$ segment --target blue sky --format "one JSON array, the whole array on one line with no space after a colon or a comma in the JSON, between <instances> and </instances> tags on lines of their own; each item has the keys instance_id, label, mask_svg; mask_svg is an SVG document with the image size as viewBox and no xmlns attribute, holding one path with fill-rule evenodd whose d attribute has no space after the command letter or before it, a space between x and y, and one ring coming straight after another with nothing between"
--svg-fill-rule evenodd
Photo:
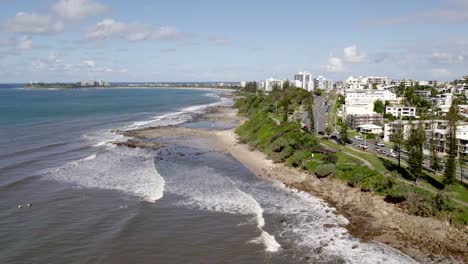
<instances>
[{"instance_id":1,"label":"blue sky","mask_svg":"<svg viewBox=\"0 0 468 264\"><path fill-rule=\"evenodd\" d=\"M108 0L13 0L0 0L0 82L59 81L77 81L90 78L114 81L225 81L258 80L270 77L289 78L296 72L304 70L336 80L344 79L348 76L373 75L401 78L452 80L468 74L468 0L350 0L346 1L274 0L227 1L209 0L112 1Z\"/></svg>"}]
</instances>

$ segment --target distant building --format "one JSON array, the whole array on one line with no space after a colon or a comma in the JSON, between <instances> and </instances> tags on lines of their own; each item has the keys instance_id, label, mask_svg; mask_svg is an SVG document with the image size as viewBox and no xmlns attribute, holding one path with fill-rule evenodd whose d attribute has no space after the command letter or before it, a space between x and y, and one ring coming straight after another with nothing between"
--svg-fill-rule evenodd
<instances>
[{"instance_id":1,"label":"distant building","mask_svg":"<svg viewBox=\"0 0 468 264\"><path fill-rule=\"evenodd\" d=\"M298 87L302 88L308 91L312 91L313 90L313 86L311 78L311 74L307 72L300 72L296 74L295 73L294 78L295 84L300 84ZM297 81L299 82L296 82Z\"/></svg>"},{"instance_id":2,"label":"distant building","mask_svg":"<svg viewBox=\"0 0 468 264\"><path fill-rule=\"evenodd\" d=\"M387 106L385 110L386 115L387 114L391 114L395 117L415 117L416 115L416 107L395 106Z\"/></svg>"},{"instance_id":3,"label":"distant building","mask_svg":"<svg viewBox=\"0 0 468 264\"><path fill-rule=\"evenodd\" d=\"M243 82L240 82L240 87L244 88L246 86L246 82L245 81L241 81Z\"/></svg>"},{"instance_id":4,"label":"distant building","mask_svg":"<svg viewBox=\"0 0 468 264\"><path fill-rule=\"evenodd\" d=\"M379 88L388 85L390 82L388 77L377 77L369 76L371 77L367 77L367 82L372 85L376 85Z\"/></svg>"},{"instance_id":5,"label":"distant building","mask_svg":"<svg viewBox=\"0 0 468 264\"><path fill-rule=\"evenodd\" d=\"M383 131L382 127L378 125L370 124L363 124L365 125L361 125L357 126L357 131L366 134L376 134L380 135Z\"/></svg>"},{"instance_id":6,"label":"distant building","mask_svg":"<svg viewBox=\"0 0 468 264\"><path fill-rule=\"evenodd\" d=\"M426 141L423 147L426 154L428 154L431 146L431 141L433 135L434 138L434 144L437 151L440 155L445 155L448 150L447 146L448 142L446 135L448 131L448 120L425 120L423 121L412 121L412 124L416 126L422 122L425 130L426 136ZM457 154L463 153L464 154L468 154L468 123L460 123L457 127L456 135L457 143ZM385 124L384 129L384 135L383 142L389 142L393 133L394 133L398 126L401 126L403 131L404 136L405 140L408 137L410 129L410 121L403 121L399 120Z\"/></svg>"},{"instance_id":7,"label":"distant building","mask_svg":"<svg viewBox=\"0 0 468 264\"><path fill-rule=\"evenodd\" d=\"M371 114L363 114L347 115L346 118L346 122L349 127L353 129L357 129L359 126L371 124L378 125L382 125L383 123L383 115L375 113Z\"/></svg>"},{"instance_id":8,"label":"distant building","mask_svg":"<svg viewBox=\"0 0 468 264\"><path fill-rule=\"evenodd\" d=\"M284 82L285 81L272 78L270 78L266 80L257 84L258 88L258 89L263 90L269 92L273 91L274 86L275 87L277 87L282 90Z\"/></svg>"},{"instance_id":9,"label":"distant building","mask_svg":"<svg viewBox=\"0 0 468 264\"><path fill-rule=\"evenodd\" d=\"M403 79L401 80L393 80L389 83L392 85L397 86L403 85L405 87L409 87L416 86L417 83L418 85L418 81L409 79Z\"/></svg>"},{"instance_id":10,"label":"distant building","mask_svg":"<svg viewBox=\"0 0 468 264\"><path fill-rule=\"evenodd\" d=\"M328 90L332 90L333 89L333 85L331 81L327 79L320 75L321 76L317 76L319 77L314 78L313 83L314 89Z\"/></svg>"}]
</instances>

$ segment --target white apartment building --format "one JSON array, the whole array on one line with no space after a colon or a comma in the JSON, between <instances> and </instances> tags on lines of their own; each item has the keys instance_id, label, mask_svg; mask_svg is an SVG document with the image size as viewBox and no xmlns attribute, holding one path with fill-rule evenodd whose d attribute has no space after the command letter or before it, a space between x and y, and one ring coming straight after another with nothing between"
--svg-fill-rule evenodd
<instances>
[{"instance_id":1,"label":"white apartment building","mask_svg":"<svg viewBox=\"0 0 468 264\"><path fill-rule=\"evenodd\" d=\"M266 80L257 84L258 88L258 89L263 90L269 92L273 91L273 88L276 86L280 88L281 90L283 87L284 82L285 81L272 78L270 78Z\"/></svg>"},{"instance_id":2,"label":"white apartment building","mask_svg":"<svg viewBox=\"0 0 468 264\"><path fill-rule=\"evenodd\" d=\"M368 81L369 84L373 85L373 84L377 85L378 88L385 86L391 83L388 77L379 77L369 76L371 77L367 77Z\"/></svg>"},{"instance_id":3,"label":"white apartment building","mask_svg":"<svg viewBox=\"0 0 468 264\"><path fill-rule=\"evenodd\" d=\"M411 87L416 85L417 83L418 85L418 81L409 79L408 80L404 79L402 80L392 80L390 83L390 84L395 86L399 86L403 84L406 87Z\"/></svg>"},{"instance_id":4,"label":"white apartment building","mask_svg":"<svg viewBox=\"0 0 468 264\"><path fill-rule=\"evenodd\" d=\"M392 101L397 99L396 94L392 93L391 91L385 90L370 90L366 89L368 90L347 90L345 94L345 104L348 105L372 104L376 101L381 100L383 102L388 101L386 100Z\"/></svg>"},{"instance_id":5,"label":"white apartment building","mask_svg":"<svg viewBox=\"0 0 468 264\"><path fill-rule=\"evenodd\" d=\"M446 135L448 132L447 125L448 127L448 121L444 120L434 120L434 129L432 129L432 120L423 120L425 121L412 121L413 125L419 125L420 122L423 122L426 134L426 141L423 147L426 154L428 154L431 146L432 132L434 132L433 136L435 141L434 143L439 155L445 155L448 150L447 147L447 139ZM468 123L464 122L465 123L460 123L457 127L456 137L457 139L457 153L460 154L461 153L468 154ZM402 121L400 120L398 121L391 122L384 125L384 135L383 142L389 142L392 134L396 131L397 126L401 125L403 129L404 137L406 139L408 138L410 126L410 121Z\"/></svg>"},{"instance_id":6,"label":"white apartment building","mask_svg":"<svg viewBox=\"0 0 468 264\"><path fill-rule=\"evenodd\" d=\"M361 77L355 78L351 76L344 81L346 91L347 90L358 90L367 89L368 87L368 79L365 77L359 76Z\"/></svg>"},{"instance_id":7,"label":"white apartment building","mask_svg":"<svg viewBox=\"0 0 468 264\"><path fill-rule=\"evenodd\" d=\"M314 89L317 88L323 90L331 90L333 89L333 85L331 81L320 75L321 76L317 76L319 77L314 78L313 83Z\"/></svg>"},{"instance_id":8,"label":"white apartment building","mask_svg":"<svg viewBox=\"0 0 468 264\"><path fill-rule=\"evenodd\" d=\"M300 72L294 75L294 83L296 87L302 88L308 91L313 91L313 85L311 77L311 74L307 72Z\"/></svg>"},{"instance_id":9,"label":"white apartment building","mask_svg":"<svg viewBox=\"0 0 468 264\"><path fill-rule=\"evenodd\" d=\"M387 106L385 110L386 115L387 114L391 114L395 117L399 118L400 117L415 117L416 115L416 107L396 106Z\"/></svg>"},{"instance_id":10,"label":"white apartment building","mask_svg":"<svg viewBox=\"0 0 468 264\"><path fill-rule=\"evenodd\" d=\"M373 109L375 101L379 100L383 102L388 101L395 101L397 98L395 94L387 90L371 90L368 89L364 90L346 90L345 95L345 105L343 106L344 114L345 116L352 115L369 115L374 113Z\"/></svg>"}]
</instances>

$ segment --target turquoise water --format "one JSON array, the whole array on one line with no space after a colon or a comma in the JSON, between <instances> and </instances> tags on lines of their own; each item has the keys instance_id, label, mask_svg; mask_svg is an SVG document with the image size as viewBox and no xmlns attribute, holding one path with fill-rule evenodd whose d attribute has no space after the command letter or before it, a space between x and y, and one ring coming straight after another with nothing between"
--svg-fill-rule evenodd
<instances>
[{"instance_id":1,"label":"turquoise water","mask_svg":"<svg viewBox=\"0 0 468 264\"><path fill-rule=\"evenodd\" d=\"M120 115L124 115L154 113L176 109L185 106L206 104L214 102L216 99L212 97L204 96L207 92L198 90L152 89L91 89L69 90L31 90L9 89L0 89L0 127L8 127L22 125L28 125L40 123L84 118L87 119Z\"/></svg>"}]
</instances>

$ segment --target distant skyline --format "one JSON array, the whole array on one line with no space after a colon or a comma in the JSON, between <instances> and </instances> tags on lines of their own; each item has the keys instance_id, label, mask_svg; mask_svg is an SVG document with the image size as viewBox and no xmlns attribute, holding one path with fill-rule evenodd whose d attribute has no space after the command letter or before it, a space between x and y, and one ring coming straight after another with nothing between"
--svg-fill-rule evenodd
<instances>
[{"instance_id":1,"label":"distant skyline","mask_svg":"<svg viewBox=\"0 0 468 264\"><path fill-rule=\"evenodd\" d=\"M94 79L114 81L171 81L175 82L206 81L248 81L265 79L271 77L291 79L294 73L308 70L313 76L322 75L333 80L340 80L350 76L368 75L425 80L436 79L446 81L468 75L468 0L381 0L318 1L298 0L225 1L205 0L196 1L168 0L153 1L63 0L26 1L22 0L0 0L0 83L37 81L44 82L78 81L84 79Z\"/></svg>"}]
</instances>

